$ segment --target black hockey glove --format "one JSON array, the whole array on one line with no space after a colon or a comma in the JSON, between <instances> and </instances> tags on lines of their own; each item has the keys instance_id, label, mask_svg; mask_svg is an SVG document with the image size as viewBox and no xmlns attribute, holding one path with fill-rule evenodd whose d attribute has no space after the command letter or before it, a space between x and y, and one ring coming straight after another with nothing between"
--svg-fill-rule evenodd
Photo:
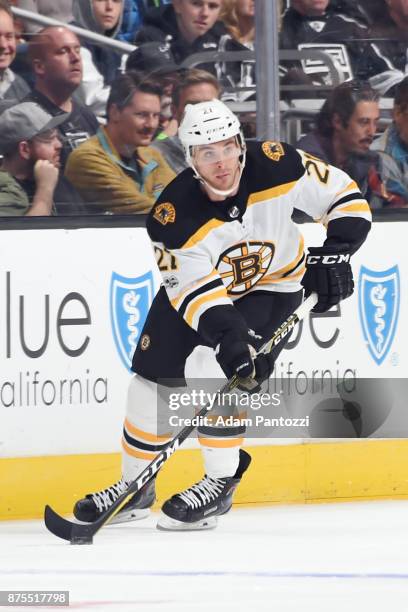
<instances>
[{"instance_id":1,"label":"black hockey glove","mask_svg":"<svg viewBox=\"0 0 408 612\"><path fill-rule=\"evenodd\" d=\"M319 247L311 247L306 258L306 271L301 282L305 290L305 297L307 297L313 292L318 293L318 301L312 311L321 313L325 312L342 300L351 296L354 290L354 284L352 270L350 263L350 247L346 244L341 245L330 245Z\"/></svg>"},{"instance_id":2,"label":"black hockey glove","mask_svg":"<svg viewBox=\"0 0 408 612\"><path fill-rule=\"evenodd\" d=\"M231 378L235 373L242 381L239 387L251 393L259 391L261 383L269 377L273 369L273 361L270 356L262 355L256 356L256 351L254 347L244 341L233 339L230 334L226 334L221 341L216 354L217 359L227 378Z\"/></svg>"},{"instance_id":3,"label":"black hockey glove","mask_svg":"<svg viewBox=\"0 0 408 612\"><path fill-rule=\"evenodd\" d=\"M255 349L245 342L231 337L231 334L227 333L223 337L216 352L216 357L227 378L231 378L235 374L241 378L253 377L255 373L255 366L254 361L255 353Z\"/></svg>"}]
</instances>

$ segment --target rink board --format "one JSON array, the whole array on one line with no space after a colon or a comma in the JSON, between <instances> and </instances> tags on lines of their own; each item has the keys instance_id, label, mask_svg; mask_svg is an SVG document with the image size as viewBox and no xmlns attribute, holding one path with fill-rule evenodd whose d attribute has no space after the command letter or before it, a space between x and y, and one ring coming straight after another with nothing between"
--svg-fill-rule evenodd
<instances>
[{"instance_id":1,"label":"rink board","mask_svg":"<svg viewBox=\"0 0 408 612\"><path fill-rule=\"evenodd\" d=\"M45 503L51 503L62 512L69 511L75 498L111 483L119 474L119 451L127 388L130 379L129 360L142 328L144 319L161 279L147 235L143 228L91 228L71 230L2 231L0 246L0 480L0 518L28 518L41 515ZM347 371L366 378L402 378L408 375L408 259L406 253L406 222L375 223L369 238L353 259L356 293L329 316L305 318L276 364L277 377L290 370L294 379L300 374L310 377L312 371L328 371L339 381ZM254 466L237 493L237 503L301 502L384 497L399 497L407 495L408 455L407 443L393 426L391 415L376 437L398 439L343 442L277 444L276 440L254 449ZM191 449L176 452L168 469L175 472L160 477L159 500L197 479L202 474L199 451ZM376 355L376 329L369 320L372 313L369 290L377 283L387 283L393 298L387 304L394 317L385 318L386 350ZM321 245L325 231L315 223L300 227L307 245ZM171 274L172 263L163 253L159 255L159 266ZM21 257L21 240L25 251L33 257Z\"/></svg>"},{"instance_id":2,"label":"rink board","mask_svg":"<svg viewBox=\"0 0 408 612\"><path fill-rule=\"evenodd\" d=\"M366 441L311 443L248 447L253 462L235 495L235 503L239 505L331 502L374 499L397 499L408 498L408 440L366 440ZM1 459L0 466L2 486L0 496L0 519L42 518L45 504L49 504L60 513L71 514L74 502L90 491L101 489L120 478L120 454L88 455ZM194 449L180 449L168 462L158 477L156 508L160 507L164 500L203 477L201 451Z\"/></svg>"}]
</instances>

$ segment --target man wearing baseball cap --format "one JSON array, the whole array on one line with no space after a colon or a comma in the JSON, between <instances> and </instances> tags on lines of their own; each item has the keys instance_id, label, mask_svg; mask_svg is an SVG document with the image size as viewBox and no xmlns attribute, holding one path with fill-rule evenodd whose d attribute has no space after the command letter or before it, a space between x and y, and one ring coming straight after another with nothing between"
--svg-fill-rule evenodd
<instances>
[{"instance_id":1,"label":"man wearing baseball cap","mask_svg":"<svg viewBox=\"0 0 408 612\"><path fill-rule=\"evenodd\" d=\"M23 102L5 110L0 115L0 154L4 155L0 173L0 216L49 216L55 214L76 214L86 211L74 189L63 177L59 177L60 157L62 145L56 128L67 119L67 112L53 117L38 104L33 102Z\"/></svg>"}]
</instances>

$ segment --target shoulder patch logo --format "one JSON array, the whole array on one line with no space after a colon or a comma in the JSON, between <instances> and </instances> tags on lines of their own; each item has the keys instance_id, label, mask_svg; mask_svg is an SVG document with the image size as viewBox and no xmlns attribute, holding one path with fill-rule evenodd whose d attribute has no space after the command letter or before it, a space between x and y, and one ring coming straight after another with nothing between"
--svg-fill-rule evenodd
<instances>
[{"instance_id":1,"label":"shoulder patch logo","mask_svg":"<svg viewBox=\"0 0 408 612\"><path fill-rule=\"evenodd\" d=\"M262 149L265 155L270 159L276 162L278 162L285 154L282 144L279 142L269 141L265 141L262 145Z\"/></svg>"},{"instance_id":2,"label":"shoulder patch logo","mask_svg":"<svg viewBox=\"0 0 408 612\"><path fill-rule=\"evenodd\" d=\"M176 213L174 205L168 202L159 204L155 207L153 216L155 220L159 222L163 225L167 225L169 223L174 223L176 218Z\"/></svg>"}]
</instances>

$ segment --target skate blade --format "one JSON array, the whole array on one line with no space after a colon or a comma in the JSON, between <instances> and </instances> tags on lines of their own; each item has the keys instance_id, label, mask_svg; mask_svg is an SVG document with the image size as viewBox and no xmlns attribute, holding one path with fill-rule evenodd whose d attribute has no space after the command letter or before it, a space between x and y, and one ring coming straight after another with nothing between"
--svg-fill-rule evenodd
<instances>
[{"instance_id":1,"label":"skate blade","mask_svg":"<svg viewBox=\"0 0 408 612\"><path fill-rule=\"evenodd\" d=\"M119 512L108 524L118 524L126 522L141 520L150 516L150 508L144 509L137 509Z\"/></svg>"},{"instance_id":2,"label":"skate blade","mask_svg":"<svg viewBox=\"0 0 408 612\"><path fill-rule=\"evenodd\" d=\"M215 516L209 517L197 522L192 523L188 523L176 520L168 516L161 512L156 526L158 530L167 531L186 531L205 530L214 529L217 525L217 517Z\"/></svg>"},{"instance_id":3,"label":"skate blade","mask_svg":"<svg viewBox=\"0 0 408 612\"><path fill-rule=\"evenodd\" d=\"M150 516L150 508L144 509L136 509L118 513L113 519L106 524L106 526L128 522L140 520L146 518ZM91 524L90 522L82 521L75 518L74 522L78 524L85 524L83 525Z\"/></svg>"}]
</instances>

